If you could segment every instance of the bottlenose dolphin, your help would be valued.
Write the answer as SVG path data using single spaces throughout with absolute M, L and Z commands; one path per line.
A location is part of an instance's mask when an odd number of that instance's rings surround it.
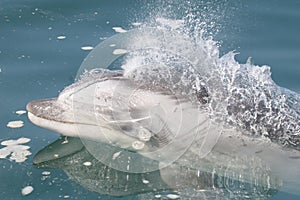
M 299 195 L 300 181 L 299 136 L 298 132 L 288 133 L 287 122 L 300 112 L 292 110 L 293 107 L 283 104 L 288 113 L 286 118 L 277 120 L 276 130 L 271 128 L 270 122 L 266 125 L 268 132 L 263 135 L 251 135 L 252 121 L 240 120 L 244 125 L 238 124 L 237 128 L 233 128 L 230 120 L 228 124 L 219 120 L 212 120 L 210 110 L 206 106 L 210 99 L 212 90 L 204 87 L 198 87 L 192 98 L 182 91 L 170 90 L 166 82 L 156 82 L 149 86 L 136 82 L 129 77 L 125 76 L 123 71 L 99 70 L 97 73 L 93 73 L 63 90 L 57 98 L 33 101 L 27 105 L 29 119 L 36 125 L 58 132 L 66 136 L 79 137 L 84 140 L 97 141 L 134 152 L 155 161 L 163 168 L 175 162 L 182 166 L 186 166 L 206 172 L 215 173 L 221 176 L 229 176 L 234 179 L 248 183 L 255 182 L 260 185 L 276 189 L 282 183 L 283 190 Z M 246 111 L 241 105 L 241 99 L 238 95 L 227 108 L 231 118 L 237 116 Z M 272 104 L 265 109 L 260 107 L 254 108 L 261 111 L 261 120 L 256 123 L 264 127 L 263 115 L 273 110 Z M 245 104 L 246 108 L 250 110 L 251 104 Z M 285 141 L 280 140 L 284 137 L 287 137 Z M 118 154 L 113 154 L 111 160 Z
M 67 136 L 79 137 L 87 150 L 97 159 L 111 168 L 128 173 L 150 172 L 170 166 L 174 164 L 250 184 L 254 183 L 263 187 L 276 189 L 282 184 L 282 190 L 299 195 L 300 181 L 300 103 L 299 95 L 276 85 L 271 78 L 269 66 L 255 67 L 250 61 L 243 65 L 236 62 L 234 58 L 235 53 L 231 52 L 219 58 L 219 52 L 213 41 L 199 38 L 195 41 L 178 32 L 159 29 L 146 28 L 133 30 L 114 36 L 100 44 L 87 56 L 79 70 L 79 80 L 62 91 L 57 98 L 30 102 L 27 106 L 29 119 L 36 125 L 53 130 Z M 122 55 L 125 57 L 121 70 L 105 70 L 96 68 L 107 68 Z M 166 177 L 165 182 L 171 182 Z

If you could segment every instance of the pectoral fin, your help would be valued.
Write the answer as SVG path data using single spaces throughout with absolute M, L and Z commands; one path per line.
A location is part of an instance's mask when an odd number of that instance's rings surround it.
M 61 137 L 61 138 L 52 143 L 41 150 L 35 155 L 33 162 L 36 166 L 37 165 L 50 161 L 64 157 L 75 153 L 83 149 L 83 145 L 80 139 L 81 138 L 65 137 Z

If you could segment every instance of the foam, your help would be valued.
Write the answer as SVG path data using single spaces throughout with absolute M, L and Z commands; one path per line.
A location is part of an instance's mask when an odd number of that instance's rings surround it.
M 7 123 L 7 127 L 12 128 L 20 128 L 24 126 L 24 122 L 20 120 L 15 120 L 17 121 L 11 121 Z
M 22 145 L 29 142 L 32 141 L 28 138 L 20 137 L 22 138 L 20 138 L 16 140 L 6 140 L 1 142 L 1 145 L 6 146 L 0 149 L 0 158 L 4 159 L 9 156 L 10 156 L 9 159 L 18 163 L 26 161 L 28 156 L 31 155 L 31 152 L 29 151 L 30 147 L 26 145 Z

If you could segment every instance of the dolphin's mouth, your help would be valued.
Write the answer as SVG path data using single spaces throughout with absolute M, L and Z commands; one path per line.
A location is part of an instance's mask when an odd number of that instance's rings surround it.
M 38 100 L 29 102 L 26 107 L 27 110 L 29 115 L 33 115 L 36 117 L 41 118 L 47 120 L 59 122 L 64 123 L 72 123 L 74 122 L 68 121 L 66 121 L 64 117 L 63 119 L 63 115 L 66 111 L 67 110 L 60 106 L 58 106 L 57 99 L 58 98 L 49 98 L 51 99 Z
M 44 120 L 51 121 L 64 124 L 78 124 L 95 126 L 97 125 L 93 123 L 83 122 L 78 122 L 74 116 L 74 114 L 72 111 L 72 107 L 64 104 L 57 101 L 57 98 L 52 98 L 48 99 L 45 99 L 32 101 L 30 102 L 26 105 L 26 109 L 28 112 L 29 119 L 32 121 L 33 118 Z M 34 123 L 38 125 L 40 124 Z
M 93 127 L 97 126 L 96 124 L 85 122 L 84 121 L 80 122 L 75 119 L 74 114 L 71 107 L 62 103 L 57 101 L 57 98 L 49 98 L 51 99 L 38 100 L 29 102 L 26 107 L 30 121 L 36 125 L 41 127 L 55 131 L 64 135 L 76 137 L 78 136 L 78 126 L 89 127 Z
M 38 100 L 29 102 L 26 107 L 26 108 L 28 112 L 28 117 L 31 122 L 36 125 L 44 128 L 52 130 L 57 132 L 62 133 L 62 131 L 68 130 L 68 132 L 72 132 L 72 136 L 76 131 L 74 127 L 74 121 L 71 120 L 65 117 L 66 109 L 63 109 L 63 107 L 58 105 L 57 100 L 57 98 L 52 98 L 50 99 Z

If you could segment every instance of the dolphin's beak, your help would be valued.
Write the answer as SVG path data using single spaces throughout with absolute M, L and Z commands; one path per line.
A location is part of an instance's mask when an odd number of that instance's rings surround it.
M 59 121 L 63 121 L 62 119 L 60 120 L 59 119 L 64 111 L 62 108 L 57 105 L 57 98 L 50 98 L 52 99 L 37 100 L 29 102 L 26 107 L 27 110 L 30 115 L 34 115 L 36 117 L 51 120 Z
M 93 111 L 91 114 L 88 110 L 82 109 L 77 110 L 73 107 L 61 102 L 55 98 L 39 100 L 29 102 L 26 107 L 28 113 L 28 117 L 31 122 L 36 125 L 59 133 L 66 136 L 85 138 L 97 141 L 113 142 L 117 140 L 123 141 L 126 143 L 125 147 L 132 143 L 132 138 L 124 134 L 119 130 L 109 127 L 106 123 L 102 124 L 98 122 Z M 122 147 L 125 145 L 121 145 Z
M 59 102 L 57 102 L 57 98 L 53 98 L 49 99 L 39 100 L 29 102 L 26 107 L 26 108 L 28 112 L 28 117 L 31 122 L 38 126 L 52 130 L 68 136 L 77 136 L 77 132 L 75 124 L 74 117 L 72 116 L 72 112 L 65 106 L 61 106 Z

